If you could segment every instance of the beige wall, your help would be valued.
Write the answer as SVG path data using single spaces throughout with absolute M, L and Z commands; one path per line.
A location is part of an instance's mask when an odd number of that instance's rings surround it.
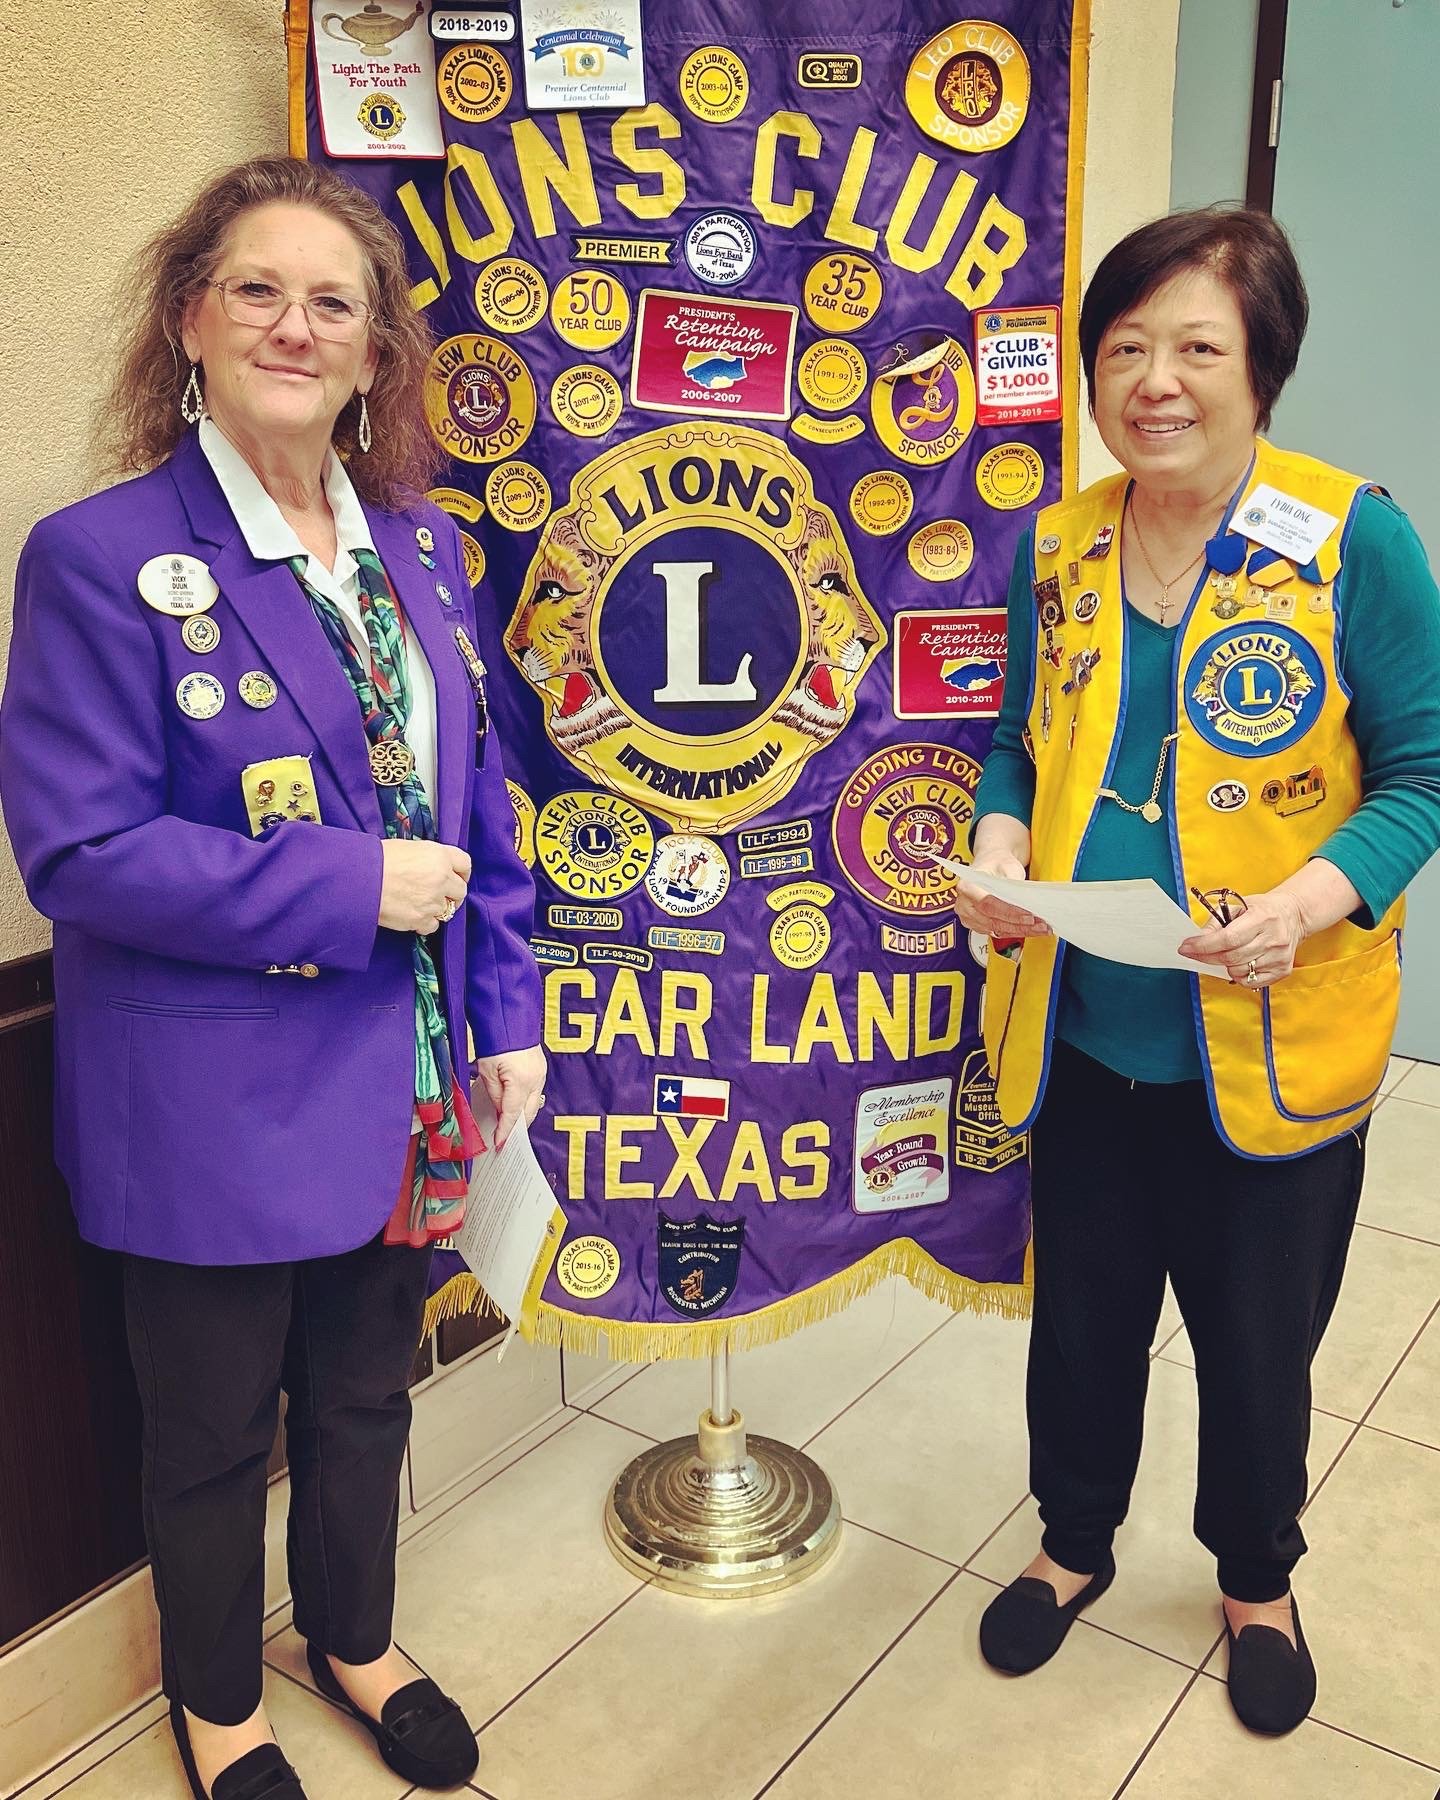
M 85 444 L 91 397 L 103 377 L 103 302 L 119 263 L 209 172 L 246 155 L 285 147 L 285 70 L 281 0 L 111 0 L 103 10 L 108 79 L 90 80 L 95 44 L 75 27 L 75 10 L 42 3 L 28 8 L 24 28 L 12 34 L 6 78 L 12 140 L 0 252 L 0 339 L 6 348 L 5 379 L 0 385 L 0 429 L 8 475 L 0 502 L 0 656 L 8 645 L 13 570 L 21 543 L 34 519 L 82 494 L 88 485 Z M 1179 0 L 1093 0 L 1093 49 L 1082 273 L 1130 226 L 1165 209 L 1169 183 L 1172 102 Z M 7 845 L 0 838 L 0 962 L 45 947 L 49 929 L 25 901 Z M 1108 463 L 1088 426 L 1082 442 L 1081 478 L 1093 479 Z M 63 672 L 57 675 L 56 704 L 65 704 Z

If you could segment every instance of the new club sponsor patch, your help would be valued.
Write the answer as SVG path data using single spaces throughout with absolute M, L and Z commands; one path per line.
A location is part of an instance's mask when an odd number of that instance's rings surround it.
M 788 419 L 797 309 L 791 306 L 648 289 L 641 293 L 631 377 L 631 402 L 639 408 L 672 413 L 768 419 Z
M 930 609 L 897 613 L 895 620 L 893 709 L 899 718 L 997 718 L 1003 699 L 1008 656 L 1006 613 L 1004 607 L 957 610 Z
M 649 822 L 637 807 L 613 794 L 594 791 L 569 791 L 556 794 L 539 811 L 536 826 L 537 859 L 543 871 L 557 888 L 579 899 L 598 900 L 618 898 L 638 887 L 652 860 L 654 840 Z
M 451 456 L 470 463 L 488 463 L 513 454 L 527 439 L 535 423 L 537 404 L 533 379 L 525 361 L 505 342 L 486 335 L 466 333 L 446 339 L 433 352 L 426 372 L 424 395 L 427 418 L 436 441 Z
M 983 310 L 974 314 L 976 351 L 977 421 L 980 426 L 1007 426 L 1022 423 L 1059 420 L 1062 415 L 1059 358 L 1059 308 L 1054 306 L 1029 309 Z

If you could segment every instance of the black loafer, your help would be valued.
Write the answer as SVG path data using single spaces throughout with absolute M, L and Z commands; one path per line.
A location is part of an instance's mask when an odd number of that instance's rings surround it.
M 1282 1630 L 1252 1623 L 1235 1635 L 1226 1614 L 1225 1625 L 1229 1653 L 1228 1690 L 1232 1708 L 1242 1723 L 1255 1732 L 1280 1736 L 1296 1728 L 1308 1716 L 1316 1696 L 1316 1670 L 1302 1631 L 1297 1603 L 1290 1596 L 1296 1644 L 1293 1648 Z
M 182 1764 L 195 1800 L 307 1800 L 299 1778 L 277 1745 L 273 1743 L 249 1751 L 224 1769 L 208 1793 L 198 1773 L 182 1705 L 178 1700 L 171 1700 L 170 1722 Z
M 1050 1584 L 1038 1578 L 1022 1576 L 1012 1583 L 987 1606 L 980 1624 L 980 1648 L 988 1665 L 1008 1674 L 1027 1674 L 1054 1657 L 1078 1614 L 1105 1593 L 1115 1577 L 1114 1557 L 1108 1556 L 1105 1563 L 1082 1590 L 1062 1606 Z
M 378 1723 L 352 1702 L 331 1669 L 328 1658 L 307 1641 L 307 1663 L 320 1693 L 346 1710 L 372 1733 L 384 1763 L 407 1782 L 426 1788 L 443 1789 L 459 1786 L 476 1772 L 479 1762 L 479 1746 L 459 1704 L 445 1695 L 431 1679 L 424 1676 L 398 1689 L 385 1703 Z

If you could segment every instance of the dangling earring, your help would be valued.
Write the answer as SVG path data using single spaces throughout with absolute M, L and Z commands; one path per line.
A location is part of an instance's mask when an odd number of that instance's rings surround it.
M 361 404 L 357 432 L 358 447 L 362 453 L 369 452 L 372 442 L 372 431 L 368 412 L 367 397 L 361 393 Z
M 202 417 L 204 410 L 203 394 L 198 379 L 198 365 L 192 363 L 189 378 L 180 400 L 180 410 L 183 420 L 190 425 L 196 424 Z

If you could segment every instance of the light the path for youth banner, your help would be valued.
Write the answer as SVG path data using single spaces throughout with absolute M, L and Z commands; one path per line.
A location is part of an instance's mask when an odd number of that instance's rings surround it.
M 567 1220 L 539 1166 L 523 1119 L 516 1122 L 502 1152 L 494 1149 L 498 1116 L 482 1084 L 472 1092 L 475 1118 L 488 1149 L 474 1159 L 463 1223 L 451 1243 L 511 1327 L 498 1355 L 502 1358 L 517 1329 L 529 1337 L 544 1283 L 564 1236 Z
M 998 876 L 934 854 L 931 858 L 957 879 L 1028 912 L 1050 926 L 1055 935 L 1088 953 L 1127 965 L 1204 974 L 1229 980 L 1228 972 L 1220 965 L 1200 963 L 1179 954 L 1178 945 L 1210 926 L 1198 926 L 1180 906 L 1151 879 L 1081 882 L 1031 881 Z

